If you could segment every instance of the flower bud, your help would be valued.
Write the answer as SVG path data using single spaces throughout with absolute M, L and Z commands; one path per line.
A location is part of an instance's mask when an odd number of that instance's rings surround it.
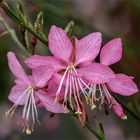
M 112 108 L 115 114 L 122 119 L 125 120 L 127 119 L 127 117 L 124 113 L 124 111 L 122 107 L 119 103 L 116 103 L 112 105 Z

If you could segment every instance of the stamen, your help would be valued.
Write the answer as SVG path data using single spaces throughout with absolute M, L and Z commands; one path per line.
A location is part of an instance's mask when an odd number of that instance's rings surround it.
M 27 132 L 25 133 L 29 135 L 33 132 L 33 127 L 35 123 L 35 118 L 39 124 L 38 115 L 38 114 L 35 102 L 34 95 L 34 88 L 31 86 L 29 86 L 23 93 L 16 102 L 13 106 L 8 113 L 12 113 L 12 115 L 15 109 L 16 109 L 22 98 L 26 95 L 26 98 L 23 110 L 22 115 L 21 123 L 23 127 L 23 132 Z M 32 121 L 30 121 L 30 114 L 31 112 Z M 30 126 L 31 124 L 31 128 L 30 130 Z
M 82 86 L 82 85 L 78 77 L 77 79 L 78 83 L 81 90 L 86 100 L 87 104 L 88 104 L 89 99 L 90 99 L 88 94 Z
M 75 85 L 76 89 L 76 94 L 80 103 L 81 105 L 82 103 L 82 102 L 80 98 L 79 90 L 77 82 L 77 79 L 74 78 Z
M 60 93 L 64 80 L 66 75 L 69 68 L 69 66 L 64 73 L 62 78 L 60 82 L 60 84 L 56 93 L 56 96 L 57 98 Z
M 69 99 L 71 108 L 72 108 L 73 111 L 74 109 L 72 103 L 72 80 L 70 75 L 70 80 L 69 78 L 70 82 L 69 86 L 70 92 Z
M 66 111 L 67 108 L 67 99 L 69 86 L 69 80 L 70 76 L 68 72 L 68 76 L 66 82 L 66 86 L 64 96 L 64 97 L 63 105 Z
M 93 85 L 92 83 L 92 86 L 89 92 L 89 96 L 91 93 L 91 103 L 90 101 L 91 110 L 93 110 L 96 106 L 94 103 L 94 99 L 96 92 L 96 84 Z
M 75 88 L 74 81 L 73 77 L 71 78 L 72 80 L 73 89 L 74 97 L 77 107 L 77 112 L 76 110 L 75 114 L 82 114 L 79 104 L 76 94 L 76 89 Z
M 21 100 L 27 93 L 29 89 L 28 87 L 23 93 L 24 94 L 21 94 L 17 101 L 15 103 L 5 114 L 7 116 L 11 115 L 9 116 L 12 117 L 12 116 L 14 113 L 14 112 L 19 104 Z
M 64 97 L 64 101 L 67 101 L 67 97 L 69 86 L 69 79 L 70 77 L 68 73 L 67 82 L 66 80 L 66 85 Z
M 104 104 L 104 96 L 102 92 L 102 90 L 100 84 L 99 85 L 99 89 L 100 93 L 101 101 L 99 108 L 100 110 L 102 107 L 103 102 Z

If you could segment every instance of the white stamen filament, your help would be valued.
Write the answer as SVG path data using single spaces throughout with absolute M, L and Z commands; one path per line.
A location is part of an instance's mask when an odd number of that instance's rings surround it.
M 91 95 L 91 100 L 92 104 L 91 102 L 92 105 L 94 100 L 96 101 L 97 100 L 93 98 L 97 96 L 95 95 L 96 93 L 96 92 L 99 88 L 99 92 L 100 96 L 99 98 L 100 100 L 100 104 L 99 106 L 100 110 L 103 103 L 107 103 L 109 105 L 109 109 L 112 105 L 112 98 L 113 98 L 109 92 L 105 84 L 92 84 L 90 86 L 89 95 Z M 97 89 L 97 85 L 98 85 L 98 89 Z
M 7 115 L 13 115 L 13 111 L 16 109 L 20 102 L 26 94 L 25 101 L 25 102 L 22 114 L 22 118 L 21 122 L 23 126 L 23 133 L 25 130 L 27 134 L 31 134 L 32 130 L 33 132 L 33 127 L 35 123 L 35 118 L 39 123 L 38 118 L 37 108 L 36 106 L 34 96 L 34 88 L 31 86 L 29 86 L 21 95 L 12 107 L 12 108 L 7 111 L 6 114 Z M 30 121 L 30 117 L 32 117 L 32 121 Z M 30 130 L 30 126 L 31 124 L 31 128 Z M 31 112 L 31 116 L 30 114 Z
M 69 68 L 69 66 L 64 73 L 64 74 L 61 80 L 60 84 L 56 93 L 56 98 L 60 93 L 61 89 L 65 78 Z
M 67 78 L 65 91 L 64 98 L 65 103 L 67 100 L 68 91 L 69 87 L 69 81 L 70 77 L 68 72 L 68 77 Z
M 64 102 L 62 103 L 67 104 L 68 98 L 70 102 L 70 105 L 73 109 L 72 100 L 72 94 L 73 94 L 75 102 L 77 105 L 78 111 L 81 109 L 79 109 L 80 107 L 79 102 L 80 104 L 82 103 L 80 97 L 80 91 L 81 91 L 86 99 L 88 98 L 86 97 L 90 97 L 89 96 L 86 90 L 85 90 L 88 86 L 82 79 L 81 77 L 76 77 L 72 75 L 73 72 L 77 73 L 76 69 L 72 66 L 69 66 L 65 71 L 63 75 L 58 88 L 56 92 L 56 97 L 55 102 L 57 101 L 57 97 L 58 97 L 61 91 L 62 87 L 64 83 L 64 79 L 66 82 L 66 83 L 64 95 Z M 69 99 L 68 97 L 69 95 Z
M 79 101 L 82 105 L 82 102 L 80 98 L 79 87 L 78 89 L 77 79 L 75 77 L 74 80 L 76 89 L 76 93 Z

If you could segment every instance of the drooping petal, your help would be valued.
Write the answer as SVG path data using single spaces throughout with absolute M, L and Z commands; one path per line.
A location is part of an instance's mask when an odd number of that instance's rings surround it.
M 115 77 L 110 79 L 107 83 L 110 89 L 114 92 L 124 96 L 129 96 L 135 94 L 137 91 L 138 93 L 138 90 L 137 85 L 133 82 L 132 78 L 133 80 L 133 77 L 128 76 L 124 74 L 116 74 Z
M 105 65 L 109 65 L 113 64 L 117 62 L 121 59 L 122 55 L 122 43 L 120 38 L 115 38 L 117 39 L 114 39 L 110 41 L 106 44 L 105 45 L 102 49 L 101 51 L 100 58 L 100 63 Z
M 76 71 L 78 71 L 78 75 L 80 76 L 84 76 L 84 78 L 90 82 L 96 83 L 98 84 L 107 82 L 110 78 L 114 77 L 114 74 L 112 70 L 107 66 L 97 63 L 94 63 L 90 65 L 79 69 Z
M 53 98 L 50 96 L 45 92 L 41 90 L 40 90 L 36 92 L 36 94 L 40 100 L 43 105 L 46 109 L 47 110 L 54 113 L 68 113 L 69 111 L 64 109 L 64 107 L 59 103 L 55 103 L 54 105 L 54 98 Z
M 20 98 L 21 95 L 22 97 L 22 93 L 23 95 L 27 88 L 26 86 L 22 86 L 16 85 L 14 86 L 13 86 L 8 97 L 9 100 L 14 103 Z M 18 104 L 18 105 L 22 105 L 25 104 L 26 98 L 26 93 L 21 99 Z
M 34 84 L 36 87 L 41 87 L 39 88 L 46 86 L 46 85 L 48 81 L 52 76 L 53 72 L 53 68 L 49 66 L 43 66 L 32 70 L 32 72 Z
M 18 61 L 14 53 L 12 52 L 8 52 L 8 55 L 7 53 L 9 67 L 12 73 L 15 75 L 17 79 L 23 80 L 25 84 L 29 84 L 30 82 L 27 76 L 22 67 Z
M 53 55 L 58 58 L 68 63 L 70 59 L 73 47 L 72 48 L 72 44 L 70 40 L 67 36 L 64 30 L 53 25 L 50 30 L 48 37 L 49 45 L 49 47 Z
M 59 60 L 52 56 L 44 56 L 34 55 L 28 58 L 24 61 L 26 65 L 27 65 L 31 68 L 33 68 L 31 69 L 37 68 L 41 66 L 43 66 L 52 65 L 54 69 L 54 71 L 58 71 L 58 70 L 66 68 L 62 65 L 61 66 L 61 62 Z
M 100 50 L 102 38 L 101 35 L 101 33 L 97 32 L 96 33 L 92 33 L 86 36 L 80 40 L 76 39 L 76 50 L 75 63 L 77 64 L 88 61 L 92 61 L 98 54 Z

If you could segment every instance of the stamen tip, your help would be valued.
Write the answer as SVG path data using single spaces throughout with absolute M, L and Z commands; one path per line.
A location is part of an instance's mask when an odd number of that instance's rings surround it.
M 93 105 L 91 108 L 91 110 L 94 110 L 96 107 L 96 105 Z
M 82 115 L 82 112 L 81 111 L 77 111 L 76 110 L 75 115 Z
M 26 133 L 27 135 L 31 135 L 32 131 L 28 129 L 26 129 Z
M 123 120 L 127 120 L 127 115 L 125 115 L 120 118 Z

